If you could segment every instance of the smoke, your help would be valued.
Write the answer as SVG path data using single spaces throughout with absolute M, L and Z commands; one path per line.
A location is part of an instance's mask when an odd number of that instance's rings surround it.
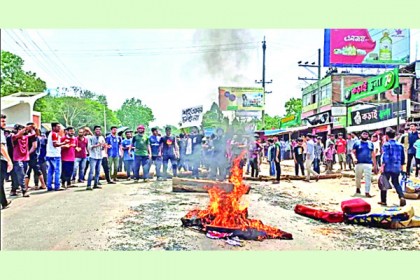
M 249 79 L 243 73 L 247 71 L 251 53 L 250 50 L 256 49 L 259 47 L 258 43 L 253 37 L 249 30 L 238 29 L 213 29 L 209 30 L 198 30 L 194 35 L 194 40 L 198 46 L 206 46 L 201 50 L 206 74 L 210 75 L 216 79 L 220 79 L 220 83 L 249 83 Z

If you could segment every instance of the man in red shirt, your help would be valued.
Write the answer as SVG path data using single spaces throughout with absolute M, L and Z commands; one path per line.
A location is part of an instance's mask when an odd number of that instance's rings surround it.
M 336 149 L 340 166 L 340 170 L 346 170 L 346 147 L 347 143 L 345 139 L 343 139 L 343 135 L 344 134 L 340 133 L 338 134 L 338 138 L 336 142 Z M 343 169 L 343 165 L 344 165 L 344 169 Z
M 82 184 L 85 180 L 85 171 L 87 160 L 87 151 L 88 139 L 84 134 L 84 129 L 79 129 L 78 136 L 76 139 L 75 156 L 75 162 L 73 174 L 72 179 L 72 181 L 75 181 L 76 175 L 78 172 L 78 182 Z
M 67 145 L 62 146 L 61 149 L 62 174 L 62 188 L 67 189 L 71 184 L 71 178 L 73 174 L 74 169 L 75 155 L 76 139 L 74 136 L 74 128 L 72 127 L 68 127 L 66 136 L 62 139 L 63 142 L 67 142 Z
M 13 152 L 14 169 L 16 173 L 18 184 L 21 188 L 23 197 L 28 197 L 25 181 L 26 174 L 30 157 L 29 154 L 29 138 L 36 136 L 31 125 L 25 126 L 18 124 L 14 127 L 17 133 L 12 136 Z M 12 189 L 11 196 L 17 196 L 17 190 Z

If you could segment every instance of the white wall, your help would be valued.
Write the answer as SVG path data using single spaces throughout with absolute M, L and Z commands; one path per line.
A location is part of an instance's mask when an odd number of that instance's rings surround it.
M 31 104 L 27 103 L 21 103 L 19 104 L 3 110 L 1 112 L 7 116 L 7 123 L 12 124 L 17 124 L 26 125 L 26 123 L 31 122 L 32 122 L 32 109 Z

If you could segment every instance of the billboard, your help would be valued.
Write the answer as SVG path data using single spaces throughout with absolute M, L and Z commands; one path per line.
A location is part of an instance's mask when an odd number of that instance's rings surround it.
M 386 91 L 392 89 L 399 87 L 399 71 L 397 67 L 392 71 L 386 72 L 382 74 L 368 79 L 364 82 L 360 82 L 345 89 L 344 94 L 344 103 L 350 103 L 367 97 L 373 95 L 381 93 Z
M 241 87 L 219 87 L 219 106 L 222 111 L 260 111 L 264 110 L 265 106 L 265 94 L 263 88 Z
M 366 109 L 359 110 L 351 112 L 352 124 L 350 125 L 355 126 L 375 123 L 392 119 L 397 117 L 397 111 L 399 118 L 404 119 L 408 118 L 407 99 L 399 103 L 399 109 L 397 103 L 388 103 Z
M 337 67 L 353 67 L 376 68 L 386 67 L 394 65 L 404 65 L 409 63 L 410 59 L 410 33 L 409 29 L 393 29 L 325 29 L 324 34 L 324 66 L 328 67 L 332 66 Z

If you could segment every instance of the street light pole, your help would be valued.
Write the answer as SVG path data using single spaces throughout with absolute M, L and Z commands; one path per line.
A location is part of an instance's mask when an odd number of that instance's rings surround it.
M 262 80 L 259 81 L 255 80 L 256 83 L 261 83 L 264 93 L 264 102 L 265 100 L 265 95 L 271 93 L 271 90 L 270 92 L 266 92 L 265 89 L 265 84 L 268 83 L 266 84 L 272 83 L 272 80 L 269 81 L 271 82 L 266 82 L 265 77 L 265 60 L 266 44 L 265 35 L 262 43 L 263 55 L 263 59 L 262 76 Z M 265 129 L 265 111 L 263 108 L 262 113 L 262 121 L 263 129 Z M 264 105 L 265 107 L 265 104 Z
M 317 113 L 320 113 L 320 108 L 321 94 L 320 90 L 321 72 L 321 50 L 319 47 L 318 52 L 318 82 L 317 80 L 318 86 L 318 96 L 317 109 Z

